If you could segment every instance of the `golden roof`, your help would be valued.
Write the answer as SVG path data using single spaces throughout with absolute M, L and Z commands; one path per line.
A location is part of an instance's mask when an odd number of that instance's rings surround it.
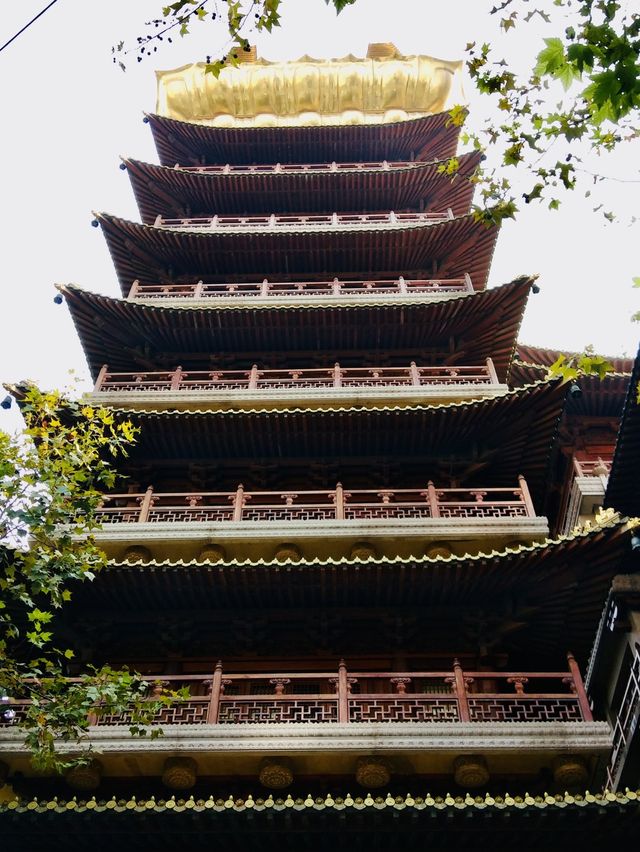
M 446 61 L 423 55 L 407 56 L 400 54 L 393 44 L 372 44 L 365 59 L 351 55 L 338 59 L 317 59 L 307 56 L 288 62 L 269 62 L 250 54 L 237 66 L 224 68 L 218 78 L 205 71 L 205 63 L 196 63 L 171 70 L 156 72 L 158 86 L 156 111 L 160 116 L 222 127 L 263 126 L 301 126 L 391 123 L 444 111 L 464 102 L 461 83 L 462 61 Z

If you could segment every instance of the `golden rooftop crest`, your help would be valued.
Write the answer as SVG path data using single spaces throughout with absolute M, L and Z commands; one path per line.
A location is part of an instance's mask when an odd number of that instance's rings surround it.
M 217 79 L 211 74 L 205 74 L 205 63 L 196 63 L 172 70 L 156 72 L 158 86 L 156 111 L 161 116 L 219 127 L 270 126 L 310 126 L 391 123 L 444 111 L 464 101 L 461 82 L 462 61 L 446 61 L 423 55 L 402 56 L 393 44 L 370 44 L 365 59 L 349 55 L 340 59 L 321 60 L 306 56 L 292 62 L 272 62 L 255 58 L 255 53 L 249 53 L 238 67 L 225 67 Z

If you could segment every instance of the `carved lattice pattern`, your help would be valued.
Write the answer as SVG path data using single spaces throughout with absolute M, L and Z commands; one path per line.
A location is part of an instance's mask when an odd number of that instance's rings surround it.
M 412 697 L 404 698 L 360 698 L 349 701 L 349 720 L 353 722 L 452 722 L 459 721 L 458 705 L 455 698 L 434 698 Z
M 183 701 L 176 702 L 167 707 L 161 708 L 154 718 L 154 724 L 203 724 L 207 723 L 208 699 L 204 700 L 187 699 Z M 127 713 L 121 714 L 104 714 L 98 720 L 98 725 L 131 725 L 131 716 Z
M 549 698 L 522 697 L 512 698 L 504 696 L 489 698 L 478 698 L 470 696 L 468 701 L 471 721 L 486 722 L 534 722 L 583 721 L 578 699 L 570 696 L 565 697 Z
M 233 518 L 233 511 L 232 507 L 210 506 L 196 506 L 194 507 L 160 507 L 152 508 L 149 513 L 148 521 L 152 523 L 157 522 L 202 522 L 231 521 Z
M 449 505 L 441 503 L 439 505 L 440 518 L 489 518 L 512 517 L 527 517 L 527 510 L 525 505 L 513 503 L 507 505 L 503 505 L 486 503 L 480 503 L 468 505 L 453 504 Z
M 271 700 L 250 698 L 221 699 L 218 722 L 223 723 L 301 723 L 337 722 L 337 700 L 329 699 L 275 699 Z

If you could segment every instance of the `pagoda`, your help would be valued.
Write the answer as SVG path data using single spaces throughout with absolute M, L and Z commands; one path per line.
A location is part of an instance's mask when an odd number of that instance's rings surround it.
M 35 775 L 19 735 L 20 698 L 14 698 L 16 721 L 0 727 L 0 751 L 22 798 L 0 810 L 6 837 L 30 838 L 32 849 L 110 849 L 117 838 L 136 838 L 136 849 L 167 848 L 199 838 L 222 847 L 276 848 L 292 830 L 304 848 L 371 848 L 421 842 L 448 849 L 507 842 L 535 848 L 580 831 L 580 838 L 615 838 L 639 814 L 634 793 L 584 793 L 619 786 L 610 762 L 614 722 L 605 702 L 595 708 L 582 679 L 613 577 L 628 585 L 638 564 L 627 510 L 609 494 L 630 397 L 632 362 L 622 358 L 603 382 L 585 376 L 577 387 L 547 376 L 558 353 L 516 343 L 535 275 L 486 288 L 498 231 L 470 211 L 480 153 L 457 153 L 460 63 L 400 54 L 392 44 L 371 44 L 366 57 L 267 63 L 250 50 L 216 79 L 199 64 L 158 74 L 158 109 L 147 116 L 161 164 L 123 158 L 140 211 L 141 223 L 97 213 L 123 294 L 117 299 L 71 285 L 61 286 L 96 384 L 86 399 L 109 407 L 141 428 L 131 454 L 119 463 L 121 490 L 104 495 L 98 539 L 110 562 L 97 581 L 79 586 L 63 621 L 80 663 L 127 665 L 149 680 L 151 693 L 185 687 L 188 695 L 160 711 L 158 738 L 133 738 L 125 717 L 101 716 L 89 732 L 97 759 L 59 779 Z M 630 490 L 624 471 L 614 481 L 619 493 Z

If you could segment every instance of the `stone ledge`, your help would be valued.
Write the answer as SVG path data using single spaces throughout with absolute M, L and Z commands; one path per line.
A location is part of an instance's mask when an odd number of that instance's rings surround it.
M 607 755 L 611 747 L 611 731 L 607 722 L 477 723 L 327 723 L 219 725 L 162 725 L 164 735 L 156 739 L 132 737 L 125 726 L 106 726 L 92 729 L 90 736 L 92 745 L 103 754 L 116 753 L 235 752 L 317 753 L 334 751 L 377 752 L 429 751 L 435 753 L 481 752 L 486 755 L 524 750 L 528 753 L 563 752 Z M 19 730 L 0 730 L 0 746 L 5 756 L 27 754 Z

